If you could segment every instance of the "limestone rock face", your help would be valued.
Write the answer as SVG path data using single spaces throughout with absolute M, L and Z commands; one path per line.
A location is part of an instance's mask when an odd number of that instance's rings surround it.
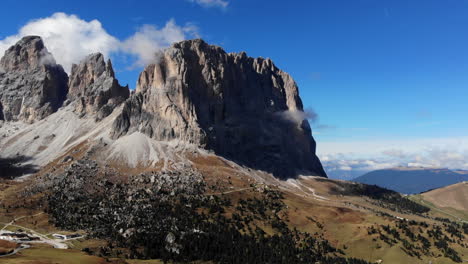
M 113 138 L 137 131 L 142 132 L 157 140 L 168 140 L 175 139 L 196 144 L 245 165 L 270 172 L 281 178 L 293 177 L 301 173 L 326 176 L 321 164 L 315 153 L 316 145 L 308 122 L 303 116 L 303 108 L 296 83 L 288 74 L 278 69 L 270 59 L 248 57 L 245 53 L 227 53 L 219 47 L 210 45 L 201 40 L 191 40 L 177 43 L 158 55 L 158 62 L 146 67 L 139 77 L 135 93 L 124 104 L 123 112 L 116 119 L 113 126 Z
M 28 36 L 23 38 L 7 50 L 0 61 L 0 120 L 12 121 L 21 120 L 27 122 L 33 122 L 44 118 L 56 111 L 62 104 L 66 97 L 68 77 L 62 67 L 56 63 L 53 57 L 46 49 L 41 38 L 37 36 Z
M 77 101 L 76 107 L 76 111 L 83 115 L 88 114 L 95 114 L 97 121 L 109 115 L 117 105 L 119 105 L 129 97 L 129 88 L 120 86 L 118 81 L 115 76 L 111 61 L 105 62 L 104 57 L 101 53 L 96 53 L 88 56 L 77 65 L 72 66 L 71 74 L 69 80 L 69 92 L 68 96 L 70 100 Z

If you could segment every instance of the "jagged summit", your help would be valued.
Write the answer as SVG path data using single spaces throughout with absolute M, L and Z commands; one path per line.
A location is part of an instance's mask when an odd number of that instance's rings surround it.
M 53 57 L 47 50 L 40 36 L 25 36 L 15 44 L 5 51 L 5 54 L 0 61 L 0 65 L 5 71 L 24 70 L 29 70 L 34 69 L 44 64 L 55 64 L 55 61 Z
M 110 114 L 115 107 L 127 99 L 129 95 L 129 87 L 122 87 L 117 80 L 110 59 L 106 63 L 102 54 L 98 53 L 89 55 L 77 65 L 73 65 L 71 73 L 69 78 L 61 66 L 56 63 L 52 54 L 48 52 L 40 36 L 25 36 L 6 51 L 0 62 L 0 120 L 21 120 L 27 122 L 32 122 L 42 119 L 58 110 L 67 98 L 74 102 L 76 111 L 82 116 L 86 114 L 94 115 L 96 120 L 100 120 Z
M 110 153 L 105 159 L 148 151 L 159 142 L 164 144 L 174 141 L 186 143 L 197 148 L 203 148 L 251 168 L 267 171 L 281 178 L 295 177 L 300 174 L 326 176 L 321 164 L 315 153 L 315 144 L 308 121 L 304 119 L 302 102 L 299 96 L 298 87 L 290 75 L 278 69 L 270 59 L 248 57 L 245 52 L 237 53 L 226 53 L 221 47 L 210 45 L 200 39 L 179 42 L 160 52 L 156 63 L 147 66 L 139 76 L 136 91 L 131 96 L 128 87 L 122 87 L 117 80 L 110 60 L 106 61 L 101 53 L 91 54 L 72 67 L 69 78 L 45 47 L 40 37 L 25 37 L 7 51 L 1 61 L 4 72 L 0 73 L 0 118 L 7 120 L 20 120 L 32 122 L 59 111 L 54 119 L 72 119 L 78 121 L 74 126 L 81 126 L 84 130 L 69 131 L 70 126 L 64 126 L 64 141 L 52 140 L 58 145 L 70 144 L 67 138 L 97 141 L 96 134 L 109 139 L 108 143 Z M 8 151 L 16 151 L 21 147 L 28 153 L 39 153 L 35 150 L 21 144 Z M 58 110 L 67 98 L 67 106 Z M 135 160 L 135 164 L 148 161 Z M 137 148 L 136 140 L 142 144 Z M 100 131 L 92 131 L 93 126 Z M 47 129 L 45 123 L 42 129 Z
M 115 76 L 114 72 L 110 59 L 105 63 L 104 56 L 100 53 L 94 53 L 82 60 L 79 65 L 73 64 L 69 81 L 69 91 L 68 98 L 77 101 L 76 110 L 81 114 L 96 114 L 96 119 L 100 120 L 110 114 L 116 106 L 120 104 L 129 97 L 129 91 L 128 87 L 121 87 Z
M 68 79 L 67 75 L 61 66 L 56 63 L 52 55 L 47 50 L 41 38 L 37 36 L 28 36 L 23 38 L 7 50 L 0 61 L 0 119 L 5 120 L 22 120 L 26 122 L 31 122 L 42 119 L 54 112 L 62 105 L 67 93 L 67 83 Z
M 302 171 L 325 177 L 325 173 L 315 153 L 315 143 L 307 120 L 287 117 L 302 111 L 303 107 L 296 83 L 288 74 L 280 70 L 268 59 L 248 57 L 245 53 L 226 53 L 222 48 L 208 44 L 200 39 L 178 42 L 159 54 L 157 62 L 146 67 L 139 77 L 135 94 L 125 103 L 123 111 L 117 118 L 113 127 L 113 137 L 117 138 L 136 131 L 141 132 L 157 140 L 166 141 L 176 139 L 196 144 L 204 148 L 213 150 L 218 154 L 232 159 L 242 164 L 268 171 L 282 178 L 295 176 Z

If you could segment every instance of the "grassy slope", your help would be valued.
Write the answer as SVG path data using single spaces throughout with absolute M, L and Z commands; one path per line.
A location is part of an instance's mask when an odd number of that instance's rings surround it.
M 451 207 L 440 207 L 427 200 L 426 199 L 423 195 L 419 194 L 415 195 L 412 195 L 408 197 L 410 199 L 421 204 L 430 208 L 433 215 L 437 217 L 446 218 L 450 219 L 454 221 L 468 221 L 468 211 L 464 211 L 455 209 Z
M 380 259 L 387 263 L 411 263 L 417 261 L 421 261 L 404 253 L 401 249 L 401 243 L 391 247 L 381 241 L 374 242 L 367 232 L 367 228 L 374 224 L 387 225 L 392 225 L 395 220 L 377 216 L 368 212 L 351 210 L 348 208 L 325 203 L 320 205 L 297 196 L 290 195 L 286 197 L 287 203 L 290 207 L 290 218 L 294 225 L 302 230 L 313 233 L 320 232 L 315 223 L 303 220 L 308 216 L 320 222 L 324 227 L 323 232 L 325 237 L 331 241 L 333 245 L 344 250 L 346 255 L 367 260 L 373 262 Z M 437 258 L 438 263 L 453 263 L 451 260 L 444 258 Z M 420 217 L 416 217 L 409 215 L 402 215 L 406 218 L 421 221 Z M 468 250 L 463 248 L 457 248 L 457 250 L 466 256 L 468 254 Z M 434 258 L 423 256 L 421 263 L 426 263 Z M 360 204 L 366 204 L 358 199 L 353 202 Z M 342 245 L 347 245 L 345 250 Z M 381 248 L 376 248 L 378 244 Z
M 416 216 L 399 214 L 372 204 L 364 198 L 332 195 L 329 191 L 333 181 L 327 182 L 321 182 L 313 180 L 300 180 L 304 185 L 314 188 L 317 194 L 330 200 L 321 200 L 311 195 L 305 195 L 301 192 L 289 189 L 283 189 L 287 208 L 285 217 L 289 219 L 289 225 L 327 239 L 336 247 L 344 250 L 347 256 L 360 258 L 371 261 L 382 259 L 386 263 L 426 263 L 434 258 L 425 257 L 421 260 L 408 256 L 401 249 L 401 245 L 397 244 L 391 247 L 381 241 L 373 241 L 371 236 L 367 235 L 367 228 L 373 225 L 394 225 L 395 218 L 376 216 L 375 210 L 418 221 L 425 221 L 431 224 L 436 222 Z M 241 198 L 254 197 L 258 191 L 250 186 L 253 181 L 223 160 L 215 159 L 198 158 L 193 160 L 198 168 L 206 177 L 206 181 L 213 187 L 207 192 L 219 195 L 223 193 L 232 200 L 234 204 Z M 90 240 L 71 244 L 74 249 L 68 250 L 61 250 L 38 246 L 23 251 L 17 256 L 1 259 L 1 263 L 82 263 L 86 264 L 103 263 L 128 263 L 137 264 L 146 263 L 150 264 L 161 263 L 157 260 L 145 261 L 134 260 L 107 262 L 101 258 L 87 255 L 79 250 L 86 247 L 96 248 L 104 242 Z M 35 209 L 34 201 L 25 201 L 29 208 L 14 208 L 18 202 L 17 195 L 26 183 L 0 182 L 0 201 L 11 208 L 7 209 L 0 206 L 0 223 L 6 223 L 17 217 L 37 214 L 40 210 Z M 47 215 L 43 214 L 32 218 L 28 217 L 19 220 L 16 224 L 33 229 L 44 234 L 59 231 L 50 226 Z M 445 264 L 454 263 L 445 258 L 437 258 L 437 263 Z M 467 258 L 468 254 L 468 249 L 454 248 Z M 441 217 L 440 212 L 433 210 L 429 214 Z M 266 233 L 275 233 L 267 228 Z M 412 200 L 418 200 L 413 195 Z
M 460 211 L 468 211 L 468 181 L 460 183 L 433 190 L 421 194 L 424 198 L 426 200 L 438 206 L 443 208 L 450 207 L 456 209 Z

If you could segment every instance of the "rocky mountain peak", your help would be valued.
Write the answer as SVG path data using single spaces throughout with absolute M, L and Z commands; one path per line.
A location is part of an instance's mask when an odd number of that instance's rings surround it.
M 31 70 L 36 68 L 44 64 L 48 64 L 55 65 L 55 61 L 53 57 L 47 50 L 42 40 L 39 36 L 25 36 L 14 45 L 4 52 L 5 54 L 0 61 L 0 66 L 6 71 Z
M 67 83 L 68 79 L 67 75 L 61 66 L 56 64 L 55 60 L 52 55 L 47 50 L 41 38 L 37 36 L 27 36 L 20 40 L 6 51 L 0 62 L 0 119 L 7 120 L 22 120 L 28 122 L 32 122 L 44 118 L 57 110 L 62 105 L 67 93 Z
M 97 114 L 96 119 L 102 119 L 111 113 L 116 106 L 129 97 L 129 88 L 120 86 L 115 76 L 114 71 L 110 59 L 106 62 L 102 53 L 95 53 L 88 56 L 77 65 L 73 65 L 69 80 L 69 93 L 68 97 L 73 101 L 77 101 L 76 110 L 82 114 Z
M 270 59 L 248 57 L 245 53 L 226 53 L 222 48 L 208 44 L 201 39 L 178 42 L 157 55 L 157 62 L 146 67 L 139 77 L 135 94 L 125 103 L 123 111 L 114 123 L 113 136 L 118 137 L 137 131 L 144 133 L 157 140 L 166 141 L 176 139 L 195 144 L 245 165 L 267 171 L 284 178 L 294 176 L 303 171 L 317 175 L 326 176 L 315 152 L 315 145 L 308 122 L 300 114 L 303 108 L 296 83 L 288 74 L 278 69 Z
M 110 59 L 108 59 L 106 65 L 106 72 L 109 77 L 115 78 L 115 74 L 113 68 L 112 63 Z

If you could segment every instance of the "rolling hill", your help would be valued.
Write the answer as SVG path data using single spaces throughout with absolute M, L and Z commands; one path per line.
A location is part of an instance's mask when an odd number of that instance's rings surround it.
M 437 189 L 432 190 L 421 194 L 424 198 L 426 200 L 440 207 L 450 207 L 458 210 L 467 211 L 468 213 L 468 182 L 463 182 Z

